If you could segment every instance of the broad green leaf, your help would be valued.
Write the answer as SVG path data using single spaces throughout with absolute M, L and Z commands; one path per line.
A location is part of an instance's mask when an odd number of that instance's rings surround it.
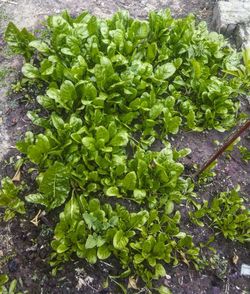
M 165 80 L 172 76 L 175 73 L 176 69 L 173 63 L 167 63 L 157 67 L 155 73 L 155 78 L 159 80 Z
M 63 130 L 64 129 L 64 125 L 65 123 L 63 119 L 58 115 L 54 112 L 53 112 L 51 116 L 51 119 L 54 126 L 59 132 Z
M 161 285 L 158 289 L 157 287 L 157 290 L 159 294 L 170 294 L 173 293 L 169 290 L 170 289 L 165 286 Z
M 90 212 L 95 212 L 95 211 L 100 209 L 100 201 L 98 199 L 94 198 L 90 200 L 89 203 L 88 207 Z
M 138 229 L 139 229 L 147 222 L 149 215 L 148 211 L 146 210 L 144 210 L 137 213 L 132 213 L 130 214 L 129 229 L 133 228 Z
M 167 214 L 171 214 L 173 212 L 174 208 L 174 202 L 170 200 L 166 203 L 165 208 L 165 213 Z
M 60 88 L 60 98 L 58 102 L 64 107 L 67 109 L 71 109 L 72 108 L 75 101 L 77 97 L 76 91 L 74 85 L 71 81 L 65 80 L 67 81 L 64 81 Z
M 95 139 L 92 137 L 85 137 L 83 138 L 82 139 L 82 143 L 84 147 L 88 150 L 93 151 L 95 151 Z
M 163 109 L 163 106 L 160 102 L 159 104 L 155 104 L 150 110 L 150 111 L 149 115 L 151 119 L 156 119 L 161 113 Z
M 144 190 L 139 189 L 135 189 L 133 193 L 135 200 L 139 202 L 143 201 L 143 200 L 146 196 L 146 191 Z
M 97 257 L 102 260 L 104 260 L 108 258 L 111 254 L 111 252 L 108 247 L 107 245 L 104 245 L 100 247 L 97 250 Z
M 179 130 L 180 125 L 182 121 L 182 119 L 178 116 L 174 116 L 176 117 L 173 117 L 167 121 L 165 122 L 165 126 L 168 132 L 172 133 L 173 134 L 177 134 Z
M 27 196 L 25 198 L 26 201 L 29 202 L 37 204 L 43 205 L 47 207 L 50 205 L 49 201 L 47 196 L 43 194 L 38 193 L 36 194 L 30 194 Z
M 39 78 L 40 75 L 39 72 L 38 68 L 37 68 L 29 63 L 25 63 L 23 67 L 22 68 L 22 72 L 24 76 L 28 78 L 33 79 Z
M 44 42 L 40 40 L 33 40 L 35 41 L 31 41 L 29 44 L 29 46 L 34 48 L 38 50 L 38 51 L 42 53 L 46 53 L 49 54 L 51 50 L 50 49 L 48 45 Z
M 126 246 L 129 240 L 128 239 L 125 235 L 123 231 L 121 230 L 119 230 L 119 232 L 118 230 L 114 236 L 113 241 L 113 245 L 115 249 L 122 250 L 125 248 L 126 248 Z
M 157 263 L 155 267 L 155 271 L 154 278 L 157 279 L 158 279 L 165 276 L 166 274 L 165 268 L 159 263 Z
M 112 196 L 121 197 L 119 191 L 118 187 L 112 186 L 114 187 L 109 187 L 106 191 L 106 195 L 108 196 Z
M 141 255 L 139 254 L 135 254 L 133 258 L 133 263 L 135 264 L 139 264 L 143 262 L 145 258 Z
M 8 282 L 9 279 L 7 274 L 1 274 L 0 277 L 0 286 L 1 286 Z
M 61 205 L 66 201 L 68 194 L 70 190 L 69 177 L 69 172 L 67 167 L 63 163 L 56 162 L 56 163 L 47 169 L 47 170 L 43 175 L 42 180 L 39 186 L 39 190 L 42 194 L 34 194 L 26 197 L 27 201 L 36 203 L 44 205 L 50 210 Z
M 29 47 L 29 43 L 36 38 L 24 28 L 25 29 L 20 30 L 11 22 L 10 21 L 5 32 L 4 38 L 6 42 L 8 42 L 9 45 L 13 52 L 18 53 L 16 54 L 21 54 L 25 57 L 26 61 L 28 61 L 33 53 L 33 49 Z
M 28 156 L 32 162 L 39 164 L 44 158 L 48 152 L 49 152 L 51 147 L 48 139 L 45 135 L 41 134 L 37 135 L 37 136 L 35 145 L 31 145 L 28 149 Z
M 95 264 L 97 260 L 96 252 L 96 248 L 90 248 L 92 249 L 88 249 L 86 253 L 86 260 L 91 264 Z
M 101 139 L 105 141 L 103 142 L 106 143 L 109 141 L 109 133 L 107 129 L 103 126 L 99 126 L 101 127 L 97 127 L 96 130 L 96 139 L 99 140 Z
M 11 281 L 9 288 L 9 294 L 15 293 L 16 288 L 17 284 L 17 280 L 15 279 Z
M 128 142 L 128 133 L 124 130 L 122 130 L 118 132 L 111 140 L 109 144 L 112 146 L 126 146 Z
M 57 253 L 60 254 L 66 252 L 69 248 L 66 244 L 62 243 L 57 247 Z
M 128 173 L 122 181 L 123 188 L 126 190 L 134 190 L 136 186 L 137 178 L 136 174 L 133 170 L 133 172 Z
M 21 189 L 21 188 L 16 187 L 12 180 L 10 178 L 6 177 L 1 181 L 1 185 L 2 187 L 0 190 L 0 207 L 2 207 L 6 209 L 5 211 L 4 220 L 8 221 L 14 217 L 16 212 L 17 213 L 24 214 L 25 212 L 24 202 L 20 200 L 18 196 Z
M 97 237 L 96 239 L 93 235 L 89 235 L 86 241 L 85 247 L 86 249 L 90 249 L 96 247 L 97 243 Z
M 77 200 L 75 196 L 73 194 L 71 198 L 66 204 L 64 210 L 64 216 L 66 221 L 69 222 L 69 223 L 75 221 L 73 220 L 78 220 L 80 216 L 80 208 Z

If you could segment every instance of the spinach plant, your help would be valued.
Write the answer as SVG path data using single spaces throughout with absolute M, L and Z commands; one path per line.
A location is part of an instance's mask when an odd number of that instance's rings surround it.
M 2 187 L 0 191 L 0 207 L 1 207 L 5 208 L 4 221 L 8 221 L 14 217 L 16 213 L 25 214 L 24 200 L 23 202 L 18 196 L 19 193 L 22 189 L 22 187 L 18 187 L 14 184 L 10 178 L 6 177 L 1 181 L 1 185 Z
M 39 108 L 27 114 L 31 121 L 40 128 L 40 133 L 27 132 L 23 140 L 17 142 L 17 149 L 25 155 L 26 160 L 35 164 L 38 171 L 36 193 L 25 196 L 27 201 L 61 213 L 51 245 L 53 249 L 51 264 L 56 266 L 77 256 L 91 263 L 107 259 L 112 256 L 118 259 L 123 270 L 122 277 L 137 273 L 151 288 L 153 279 L 158 279 L 166 274 L 164 266 L 167 262 L 177 265 L 180 261 L 200 267 L 201 261 L 199 251 L 190 235 L 180 229 L 181 216 L 177 206 L 194 196 L 192 180 L 183 177 L 184 166 L 178 161 L 192 150 L 174 150 L 168 142 L 168 134 L 177 134 L 180 128 L 196 131 L 207 129 L 226 130 L 235 124 L 240 106 L 237 95 L 245 92 L 247 81 L 246 75 L 239 75 L 234 72 L 247 72 L 247 66 L 241 63 L 242 54 L 235 51 L 220 34 L 208 32 L 205 22 L 197 23 L 192 15 L 182 19 L 173 19 L 167 10 L 160 12 L 151 12 L 147 20 L 141 21 L 130 17 L 126 11 L 117 12 L 111 19 L 100 19 L 85 12 L 73 19 L 67 12 L 47 18 L 46 34 L 39 38 L 24 29 L 20 30 L 11 22 L 7 28 L 5 38 L 13 50 L 26 58 L 22 70 L 25 80 L 41 90 L 36 98 Z M 159 139 L 164 147 L 159 151 L 153 151 L 153 146 Z M 164 293 L 163 285 L 158 292 Z
M 239 186 L 234 189 L 230 191 L 221 193 L 217 196 L 212 199 L 210 203 L 208 201 L 204 201 L 203 205 L 194 212 L 190 214 L 192 220 L 197 224 L 204 227 L 204 222 L 199 219 L 208 219 L 209 225 L 213 227 L 217 232 L 222 233 L 224 237 L 232 240 L 236 240 L 242 243 L 250 241 L 250 210 L 243 205 L 244 199 L 240 197 L 239 193 Z

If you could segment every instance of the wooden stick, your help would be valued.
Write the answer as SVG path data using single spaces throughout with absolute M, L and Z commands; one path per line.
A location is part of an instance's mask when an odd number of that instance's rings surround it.
M 194 175 L 194 178 L 198 177 L 201 173 L 217 159 L 232 143 L 246 130 L 249 128 L 250 124 L 250 120 L 248 120 L 248 121 L 237 129 L 226 141 L 215 153 L 212 157 L 208 159 Z

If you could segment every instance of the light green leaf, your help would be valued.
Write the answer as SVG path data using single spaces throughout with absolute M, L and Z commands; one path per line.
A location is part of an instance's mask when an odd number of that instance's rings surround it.
M 57 247 L 57 250 L 56 250 L 58 254 L 60 254 L 66 252 L 69 248 L 66 244 L 62 243 Z
M 110 142 L 110 145 L 113 146 L 126 146 L 128 142 L 128 133 L 124 130 L 119 131 L 115 136 L 114 136 Z
M 90 200 L 89 203 L 88 207 L 90 212 L 94 212 L 100 209 L 100 201 L 98 199 L 94 198 Z
M 157 263 L 155 267 L 155 270 L 154 279 L 158 279 L 165 276 L 166 274 L 165 268 L 159 263 Z
M 159 80 L 165 80 L 172 76 L 175 73 L 176 69 L 173 63 L 167 63 L 160 66 L 158 66 L 155 72 L 155 78 Z
M 76 91 L 74 85 L 71 81 L 70 81 L 67 80 L 63 82 L 60 88 L 60 98 L 58 102 L 64 107 L 67 109 L 71 109 L 72 108 L 77 96 Z
M 112 186 L 114 187 L 109 187 L 106 191 L 106 195 L 108 196 L 112 196 L 121 197 L 120 193 L 119 195 L 119 191 L 118 187 Z
M 92 236 L 94 235 L 89 235 L 86 241 L 85 247 L 86 249 L 90 249 L 96 247 L 97 243 L 97 239 L 94 237 Z
M 139 264 L 143 262 L 145 258 L 141 255 L 139 254 L 135 254 L 134 258 L 133 259 L 133 263 L 135 264 Z
M 0 286 L 1 286 L 8 282 L 9 278 L 7 274 L 1 274 L 0 277 Z
M 136 201 L 141 202 L 146 196 L 146 192 L 145 190 L 135 189 L 133 193 L 135 200 L 138 200 Z
M 14 294 L 16 289 L 17 284 L 17 280 L 15 279 L 11 281 L 9 288 L 9 294 Z
M 171 294 L 171 291 L 169 290 L 170 289 L 165 286 L 162 285 L 158 288 L 157 289 L 158 293 L 161 294 Z
M 150 110 L 150 113 L 149 114 L 150 118 L 154 120 L 155 119 L 160 115 L 163 110 L 163 105 L 161 103 L 157 103 L 159 104 L 155 104 Z
M 51 50 L 50 49 L 48 45 L 44 42 L 40 40 L 33 40 L 35 41 L 31 41 L 29 44 L 29 46 L 34 48 L 38 50 L 39 52 L 43 53 L 47 53 L 49 54 Z
M 42 205 L 47 206 L 49 206 L 49 201 L 47 196 L 40 193 L 36 193 L 38 194 L 30 194 L 27 196 L 25 198 L 26 201 L 29 202 Z
M 111 254 L 111 252 L 108 247 L 107 245 L 102 245 L 104 246 L 99 247 L 97 251 L 97 257 L 102 260 L 104 260 L 108 258 Z
M 50 210 L 61 205 L 66 201 L 68 194 L 70 190 L 69 177 L 69 172 L 67 167 L 63 163 L 56 162 L 53 166 L 49 167 L 43 175 L 42 180 L 39 186 L 39 190 L 42 194 L 33 194 L 26 197 L 27 201 L 36 203 L 44 205 Z
M 129 173 L 125 176 L 125 177 L 122 182 L 122 184 L 125 190 L 134 190 L 136 186 L 137 177 L 135 172 L 133 171 Z
M 1 182 L 2 187 L 0 190 L 0 207 L 2 207 L 6 209 L 5 211 L 4 220 L 8 221 L 14 217 L 16 212 L 22 214 L 26 213 L 25 212 L 24 202 L 19 199 L 18 197 L 19 191 L 20 193 L 21 188 L 16 187 L 11 179 L 7 177 L 5 177 Z
M 91 264 L 95 264 L 97 260 L 96 252 L 96 248 L 90 248 L 92 249 L 88 249 L 86 253 L 86 260 Z
M 104 126 L 100 126 L 96 128 L 96 139 L 98 140 L 102 139 L 100 140 L 104 140 L 104 143 L 107 143 L 109 140 L 109 132 Z
M 39 72 L 38 68 L 35 67 L 29 63 L 25 63 L 23 67 L 22 68 L 22 72 L 24 76 L 28 78 L 33 79 L 39 78 L 40 75 Z
M 171 214 L 173 212 L 174 208 L 174 202 L 170 200 L 166 203 L 165 208 L 165 213 L 167 214 Z
M 92 137 L 86 137 L 82 138 L 82 143 L 84 147 L 91 151 L 95 151 L 95 139 Z
M 43 159 L 45 155 L 49 152 L 50 148 L 50 143 L 48 139 L 45 135 L 41 134 L 37 135 L 37 136 L 35 145 L 31 145 L 28 149 L 28 156 L 32 162 L 39 164 Z
M 124 234 L 125 233 L 121 230 L 119 230 L 119 232 L 118 230 L 114 236 L 113 241 L 113 245 L 115 249 L 122 250 L 125 248 L 126 248 L 126 246 L 129 240 L 128 239 Z

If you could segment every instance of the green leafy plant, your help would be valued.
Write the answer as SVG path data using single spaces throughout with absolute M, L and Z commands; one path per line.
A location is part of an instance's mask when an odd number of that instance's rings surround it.
M 10 178 L 6 177 L 1 181 L 1 185 L 2 187 L 0 191 L 0 207 L 1 207 L 5 208 L 4 221 L 8 221 L 14 217 L 16 213 L 22 214 L 26 213 L 25 212 L 24 202 L 18 198 L 18 194 L 22 189 L 22 187 L 18 187 L 14 185 L 14 184 Z
M 246 162 L 248 162 L 250 159 L 250 152 L 249 148 L 248 148 L 244 146 L 240 145 L 239 147 L 238 145 L 238 148 L 240 152 L 241 156 L 242 154 L 242 159 Z
M 16 293 L 18 294 L 22 294 L 22 292 L 16 292 L 17 282 L 17 280 L 16 279 L 12 280 L 9 286 L 10 287 L 6 287 L 6 283 L 10 280 L 9 279 L 8 275 L 4 274 L 0 274 L 0 290 L 2 294 L 12 294 Z
M 27 59 L 21 71 L 26 80 L 42 90 L 36 98 L 40 108 L 27 114 L 31 121 L 43 130 L 38 134 L 27 132 L 24 139 L 16 144 L 17 149 L 26 156 L 26 160 L 36 165 L 38 192 L 25 196 L 26 200 L 37 205 L 43 205 L 47 211 L 57 208 L 61 213 L 51 245 L 53 249 L 51 265 L 56 266 L 77 256 L 93 263 L 114 256 L 119 260 L 123 272 L 120 277 L 137 274 L 151 287 L 153 282 L 166 274 L 164 264 L 169 263 L 176 265 L 181 261 L 199 267 L 202 263 L 199 254 L 191 236 L 180 229 L 181 216 L 177 206 L 194 196 L 192 181 L 183 177 L 184 166 L 178 161 L 189 153 L 190 149 L 174 150 L 167 140 L 169 134 L 175 134 L 182 128 L 197 131 L 211 128 L 222 131 L 233 126 L 237 119 L 239 107 L 238 94 L 244 92 L 245 81 L 228 71 L 232 68 L 246 70 L 241 61 L 242 55 L 231 48 L 221 35 L 208 32 L 204 22 L 197 25 L 192 15 L 182 19 L 173 19 L 167 10 L 158 13 L 151 12 L 147 21 L 132 19 L 127 12 L 118 12 L 111 19 L 103 20 L 84 12 L 74 19 L 67 12 L 47 18 L 46 33 L 40 39 L 24 30 L 19 30 L 10 22 L 4 37 L 14 51 L 21 54 Z M 153 151 L 153 144 L 161 140 L 164 147 L 159 151 Z M 162 286 L 158 292 L 167 294 L 169 290 Z
M 211 182 L 214 176 L 215 178 L 216 174 L 215 169 L 216 168 L 218 161 L 216 160 L 212 162 L 199 176 L 198 183 L 202 185 L 202 184 L 206 184 Z
M 208 201 L 204 201 L 203 205 L 194 212 L 190 213 L 191 219 L 197 224 L 204 227 L 204 222 L 199 219 L 209 219 L 209 225 L 214 228 L 217 232 L 221 232 L 224 236 L 224 237 L 232 240 L 236 240 L 242 243 L 250 241 L 250 212 L 243 204 L 244 199 L 240 197 L 239 193 L 239 187 L 237 187 L 230 191 L 221 193 L 217 196 L 212 199 L 210 203 Z

